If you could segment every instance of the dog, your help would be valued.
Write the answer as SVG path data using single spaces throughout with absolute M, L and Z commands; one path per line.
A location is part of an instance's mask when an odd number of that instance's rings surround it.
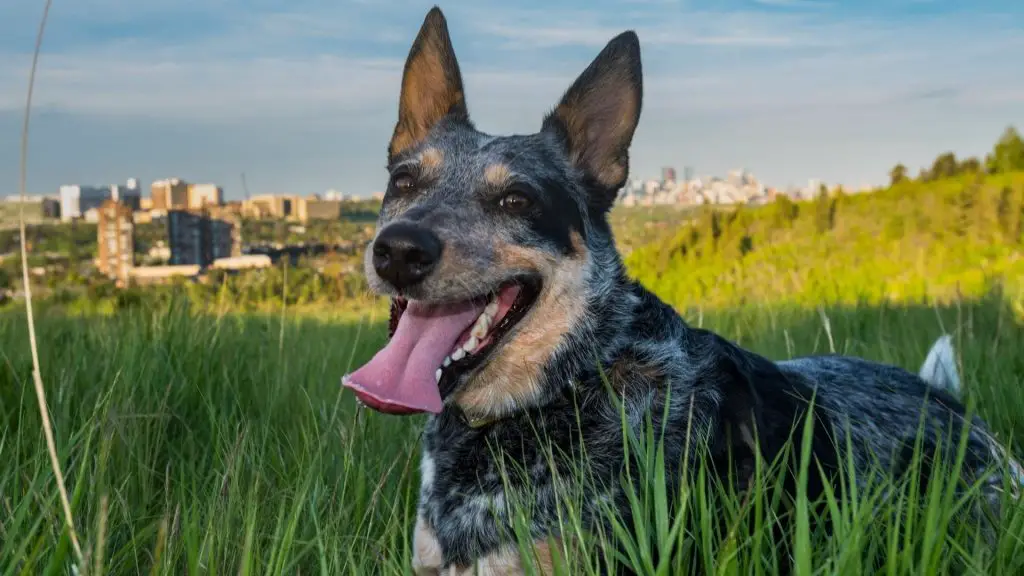
M 837 472 L 847 464 L 838 449 L 845 446 L 858 470 L 868 470 L 872 461 L 899 470 L 922 424 L 924 442 L 931 447 L 969 421 L 967 470 L 981 470 L 1003 458 L 979 418 L 969 416 L 955 394 L 960 384 L 948 339 L 937 342 L 920 374 L 851 357 L 819 356 L 773 362 L 709 331 L 688 326 L 675 310 L 626 275 L 607 217 L 628 175 L 630 145 L 642 111 L 642 73 L 639 37 L 630 30 L 612 38 L 543 119 L 538 133 L 497 137 L 478 130 L 470 118 L 461 74 L 443 13 L 435 6 L 427 15 L 411 47 L 403 71 L 396 124 L 387 151 L 389 178 L 375 236 L 365 251 L 365 271 L 371 290 L 391 299 L 389 341 L 369 362 L 341 379 L 363 405 L 387 414 L 429 413 L 423 434 L 418 514 L 413 536 L 413 569 L 418 574 L 515 574 L 523 571 L 506 508 L 513 491 L 532 494 L 532 553 L 542 572 L 550 571 L 560 539 L 556 499 L 574 461 L 584 463 L 592 478 L 619 478 L 627 461 L 623 445 L 623 425 L 636 432 L 647 422 L 660 431 L 670 495 L 696 457 L 729 458 L 748 471 L 754 458 L 775 459 L 803 421 L 812 428 L 812 454 L 822 471 Z M 590 527 L 602 523 L 601 502 L 628 516 L 629 504 L 621 485 L 609 481 L 589 497 L 580 515 Z M 808 495 L 819 494 L 828 475 L 809 480 Z M 503 474 L 507 463 L 525 471 L 521 478 Z M 551 445 L 567 457 L 548 465 Z

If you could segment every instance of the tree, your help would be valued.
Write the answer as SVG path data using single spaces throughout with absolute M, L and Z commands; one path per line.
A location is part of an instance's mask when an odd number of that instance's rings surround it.
M 792 224 L 799 216 L 800 206 L 786 195 L 781 195 L 776 200 L 773 206 L 772 227 L 776 229 L 790 228 Z
M 929 172 L 929 180 L 935 180 L 952 177 L 958 175 L 958 163 L 955 154 L 951 152 L 947 152 L 938 156 L 935 160 Z
M 894 186 L 901 182 L 905 181 L 907 178 L 907 167 L 901 163 L 898 163 L 890 172 L 890 176 L 891 186 Z
M 982 239 L 991 239 L 999 227 L 996 189 L 984 186 L 985 179 L 983 175 L 978 175 L 971 187 L 975 190 L 969 224 L 970 234 L 975 240 Z
M 1017 241 L 1020 237 L 1021 233 L 1021 223 L 1024 206 L 1024 199 L 1021 198 L 1020 190 L 1006 186 L 1002 190 L 999 199 L 997 209 L 997 216 L 1000 228 L 1006 238 L 1013 242 Z
M 1013 126 L 1009 126 L 1005 131 L 995 146 L 992 153 L 986 158 L 986 168 L 991 173 L 1004 173 L 1024 170 L 1024 141 Z
M 981 185 L 976 182 L 963 185 L 960 191 L 955 198 L 955 204 L 957 212 L 953 227 L 955 234 L 959 237 L 966 237 L 977 231 L 973 225 L 977 220 L 978 209 L 983 191 Z
M 820 193 L 815 201 L 815 227 L 818 234 L 822 234 L 832 229 L 834 221 L 834 204 L 827 191 L 825 190 Z
M 977 157 L 971 157 L 960 163 L 959 170 L 960 173 L 981 173 L 981 164 Z

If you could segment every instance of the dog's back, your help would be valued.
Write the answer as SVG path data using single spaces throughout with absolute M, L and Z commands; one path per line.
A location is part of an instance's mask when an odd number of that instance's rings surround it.
M 848 439 L 854 460 L 861 469 L 879 465 L 884 470 L 899 472 L 907 467 L 918 443 L 923 456 L 941 447 L 948 457 L 952 457 L 958 446 L 964 426 L 969 420 L 965 468 L 980 470 L 991 463 L 991 451 L 984 422 L 978 417 L 969 415 L 960 400 L 941 388 L 902 368 L 854 357 L 829 355 L 796 358 L 778 363 L 779 368 L 788 378 L 804 383 L 816 391 L 816 401 L 828 416 L 840 448 L 845 447 Z

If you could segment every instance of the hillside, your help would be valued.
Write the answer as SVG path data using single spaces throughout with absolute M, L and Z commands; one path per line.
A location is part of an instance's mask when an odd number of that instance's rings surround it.
M 724 307 L 738 304 L 775 302 L 804 304 L 897 301 L 932 302 L 954 300 L 958 295 L 975 296 L 1000 286 L 1016 295 L 1024 281 L 1024 171 L 994 175 L 968 174 L 932 181 L 905 180 L 872 194 L 823 196 L 815 201 L 796 203 L 784 199 L 763 207 L 701 212 L 692 224 L 686 224 L 631 252 L 626 259 L 630 272 L 665 299 L 679 307 Z

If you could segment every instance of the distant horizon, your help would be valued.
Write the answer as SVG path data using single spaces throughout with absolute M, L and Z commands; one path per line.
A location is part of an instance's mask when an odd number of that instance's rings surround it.
M 369 200 L 375 194 L 382 194 L 385 190 L 377 190 L 361 193 L 351 193 L 332 187 L 320 191 L 302 192 L 250 192 L 250 197 L 269 195 L 278 196 L 298 196 L 303 197 L 315 195 L 320 196 L 333 191 L 341 194 L 345 197 L 352 197 Z M 168 178 L 178 178 L 190 184 L 212 184 L 222 188 L 224 194 L 223 201 L 240 201 L 245 200 L 244 193 L 238 198 L 230 198 L 226 187 L 217 182 L 203 181 L 194 181 L 182 176 L 167 176 L 147 181 L 142 179 L 138 179 L 143 198 L 151 197 L 151 183 Z M 121 182 L 105 183 L 66 183 L 59 185 L 53 192 L 26 192 L 25 196 L 29 198 L 37 197 L 59 197 L 59 188 L 63 186 L 104 187 L 124 184 L 129 178 L 125 178 Z M 734 168 L 729 170 L 724 174 L 715 174 L 694 172 L 690 180 L 705 178 L 726 178 L 731 171 L 742 171 L 757 177 L 757 173 L 741 168 Z M 773 184 L 761 182 L 767 187 L 782 190 L 801 188 L 818 179 L 808 178 L 803 185 L 778 186 Z M 644 182 L 661 181 L 661 176 L 631 176 L 627 180 Z M 865 186 L 849 186 L 845 184 L 820 181 L 822 184 L 858 190 Z M 0 195 L 0 199 L 6 200 L 20 195 L 16 192 L 10 194 Z M 677 181 L 684 182 L 683 178 L 679 177 Z M 628 188 L 628 183 L 623 190 Z
M 839 187 L 846 190 L 855 191 L 886 186 L 888 182 L 874 184 L 868 183 L 857 185 L 835 182 L 830 182 L 815 178 L 808 178 L 804 183 L 782 186 L 762 181 L 755 172 L 744 168 L 732 168 L 721 174 L 702 173 L 694 169 L 690 180 L 709 178 L 725 179 L 731 171 L 740 171 L 753 175 L 764 187 L 784 191 L 804 188 L 814 182 L 831 187 Z M 329 187 L 321 191 L 299 192 L 274 192 L 270 191 L 250 192 L 249 197 L 270 195 L 275 196 L 293 196 L 306 197 L 315 195 L 320 196 L 333 191 L 341 194 L 345 197 L 352 197 L 368 201 L 375 194 L 383 194 L 385 190 L 376 190 L 360 193 L 346 192 L 335 187 Z M 151 197 L 151 184 L 157 181 L 172 178 L 178 178 L 190 184 L 214 184 L 223 190 L 223 201 L 228 202 L 245 200 L 244 192 L 239 192 L 240 196 L 236 198 L 230 197 L 227 187 L 217 182 L 194 180 L 181 176 L 171 176 L 157 177 L 148 181 L 140 178 L 136 178 L 140 184 L 141 196 L 147 198 Z M 107 183 L 61 183 L 53 192 L 26 192 L 26 198 L 58 197 L 60 186 L 75 186 L 104 187 L 125 184 L 131 176 L 119 182 Z M 623 190 L 628 190 L 630 182 L 640 181 L 644 182 L 661 181 L 661 176 L 636 176 L 630 175 Z M 8 200 L 20 195 L 16 192 L 0 196 L 0 200 Z M 974 156 L 983 162 L 985 154 L 969 156 L 956 156 L 961 160 Z M 664 166 L 676 169 L 679 183 L 685 179 L 679 174 L 680 168 L 676 166 Z M 913 173 L 915 167 L 907 166 L 908 172 Z M 890 166 L 889 170 L 896 166 L 898 162 Z M 927 166 L 922 166 L 917 169 L 927 168 Z
M 697 173 L 724 175 L 731 167 L 744 166 L 766 183 L 785 189 L 814 179 L 854 188 L 886 184 L 889 170 L 899 162 L 916 171 L 944 152 L 983 157 L 1007 125 L 1024 117 L 1024 63 L 1004 64 L 1024 51 L 1024 4 L 1007 0 L 901 0 L 890 2 L 839 0 L 569 0 L 553 8 L 532 0 L 516 8 L 494 0 L 442 2 L 462 69 L 471 116 L 482 131 L 498 134 L 534 131 L 561 94 L 611 37 L 627 28 L 639 32 L 645 72 L 643 112 L 632 150 L 633 174 L 655 176 L 662 166 L 693 167 Z M 219 183 L 228 199 L 242 199 L 240 173 L 245 172 L 251 194 L 330 189 L 364 197 L 385 186 L 385 149 L 395 122 L 401 70 L 410 45 L 432 1 L 403 3 L 348 0 L 327 4 L 306 0 L 252 6 L 239 0 L 211 3 L 200 0 L 85 0 L 53 7 L 40 61 L 31 126 L 28 189 L 46 194 L 63 183 L 114 184 L 131 175 L 145 181 L 185 173 L 190 181 Z M 33 3 L 9 3 L 0 9 L 0 131 L 19 133 L 30 53 L 41 8 Z M 0 187 L 16 186 L 19 151 L 16 136 L 0 141 Z

